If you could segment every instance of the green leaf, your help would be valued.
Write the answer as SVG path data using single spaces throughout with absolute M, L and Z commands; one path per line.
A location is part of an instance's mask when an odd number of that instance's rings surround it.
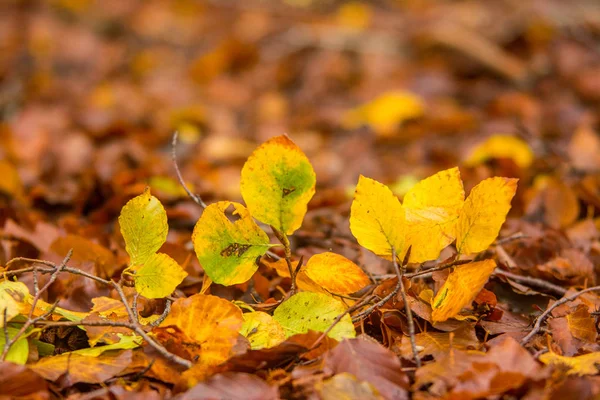
M 136 291 L 141 295 L 147 298 L 163 298 L 170 295 L 183 280 L 187 276 L 187 272 L 174 260 L 168 255 L 161 253 L 152 254 L 141 267 L 135 271 L 134 279 Z
M 131 349 L 139 347 L 142 343 L 142 339 L 140 336 L 132 335 L 127 335 L 117 334 L 122 339 L 117 343 L 111 344 L 103 346 L 99 346 L 77 350 L 69 353 L 71 354 L 75 354 L 92 357 L 98 357 L 103 353 L 110 350 L 120 350 Z
M 258 311 L 243 314 L 244 323 L 240 331 L 240 334 L 246 337 L 249 341 L 252 349 L 257 349 L 273 347 L 284 341 L 286 338 L 285 332 L 281 325 L 268 314 L 264 312 Z
M 239 203 L 223 201 L 209 205 L 205 210 L 195 226 L 192 238 L 196 254 L 207 275 L 216 283 L 224 285 L 231 285 L 247 281 L 257 269 L 256 259 L 266 253 L 267 249 L 271 246 L 267 234 L 258 227 L 245 207 Z M 234 209 L 234 217 L 240 218 L 233 222 L 229 220 L 225 212 L 231 204 Z
M 23 335 L 12 345 L 8 352 L 6 356 L 6 361 L 12 362 L 16 364 L 24 365 L 28 359 L 29 347 L 27 336 Z M 9 336 L 12 339 L 19 331 L 19 329 L 11 326 L 8 326 L 7 328 Z M 4 349 L 5 343 L 5 338 L 4 333 L 0 333 L 0 353 Z
M 272 226 L 282 233 L 291 234 L 300 227 L 307 210 L 307 205 L 315 192 L 316 175 L 308 159 L 298 146 L 286 136 L 282 135 L 271 139 L 264 143 L 255 150 L 245 163 L 241 173 L 241 194 L 252 216 L 262 222 Z
M 309 292 L 302 292 L 292 296 L 278 307 L 275 311 L 273 317 L 284 329 L 287 337 L 297 334 L 305 333 L 311 330 L 322 332 L 326 331 L 340 314 L 344 313 L 346 308 L 341 302 L 325 294 Z M 345 315 L 341 320 L 328 334 L 329 337 L 338 340 L 355 337 L 355 331 L 350 315 Z
M 145 263 L 153 254 L 157 252 L 162 245 L 166 241 L 168 230 L 167 215 L 162 205 L 158 199 L 150 194 L 150 189 L 147 187 L 143 194 L 132 199 L 122 208 L 119 220 L 120 229 L 126 245 L 126 250 L 131 259 L 130 265 L 140 265 Z

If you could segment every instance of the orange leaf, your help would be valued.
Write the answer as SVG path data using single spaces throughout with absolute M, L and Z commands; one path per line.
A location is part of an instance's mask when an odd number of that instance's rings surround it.
M 309 260 L 304 270 L 307 276 L 323 288 L 333 293 L 346 294 L 354 293 L 370 283 L 369 279 L 365 273 L 355 263 L 340 255 L 329 252 L 313 255 Z

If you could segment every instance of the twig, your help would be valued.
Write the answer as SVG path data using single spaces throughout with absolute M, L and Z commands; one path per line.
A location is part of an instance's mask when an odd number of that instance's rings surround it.
M 182 186 L 190 198 L 201 207 L 204 209 L 208 206 L 206 204 L 199 195 L 192 193 L 185 183 L 181 174 L 177 161 L 176 149 L 178 137 L 178 133 L 176 130 L 173 135 L 172 142 L 172 157 L 173 163 L 179 182 Z
M 291 258 L 292 256 L 291 249 L 291 245 L 287 235 L 283 232 L 278 231 L 275 227 L 271 226 L 272 231 L 279 241 L 283 244 L 284 250 L 284 257 L 290 274 L 291 282 L 290 294 L 292 295 L 296 293 L 296 287 L 297 289 L 296 280 L 296 272 L 302 264 L 299 263 L 296 268 L 293 267 Z
M 0 360 L 4 361 L 11 347 L 25 334 L 28 329 L 38 321 L 44 319 L 53 313 L 58 303 L 58 301 L 54 303 L 50 309 L 46 311 L 41 315 L 35 318 L 33 318 L 34 311 L 41 296 L 55 281 L 60 273 L 64 271 L 67 263 L 70 259 L 74 249 L 70 249 L 60 265 L 56 267 L 50 278 L 43 287 L 35 291 L 31 306 L 25 323 L 21 328 L 10 340 L 6 340 L 4 346 L 2 353 L 0 356 Z M 7 322 L 5 317 L 4 323 L 6 328 L 5 335 L 7 334 Z M 35 281 L 36 290 L 37 288 L 37 278 Z M 35 268 L 34 273 L 37 271 Z
M 170 312 L 171 308 L 172 300 L 168 299 L 166 299 L 165 309 L 159 318 L 151 323 L 149 325 L 153 327 L 159 326 L 166 318 Z
M 416 367 L 419 368 L 421 367 L 421 362 L 416 345 L 414 322 L 410 305 L 407 300 L 405 289 L 403 283 L 403 274 L 405 266 L 408 260 L 408 256 L 406 257 L 404 262 L 402 268 L 399 268 L 397 261 L 394 247 L 392 247 L 392 255 L 394 268 L 397 275 L 400 286 L 400 292 L 404 303 L 406 316 L 408 321 L 409 337 L 413 354 L 415 361 Z M 410 247 L 409 250 L 410 253 Z
M 586 293 L 594 291 L 600 291 L 600 286 L 597 286 L 589 288 L 580 291 L 570 296 L 562 298 L 554 303 L 543 312 L 537 319 L 532 331 L 521 340 L 521 345 L 525 345 L 540 331 L 542 323 L 545 321 L 553 310 L 561 305 L 569 302 L 574 300 L 578 297 Z
M 10 338 L 8 330 L 8 326 L 7 313 L 8 309 L 6 306 L 3 311 L 3 330 L 5 341 L 5 346 L 10 340 Z
M 379 301 L 371 306 L 370 307 L 353 318 L 353 320 L 359 320 L 371 314 L 375 309 L 380 307 L 384 305 L 391 299 L 397 295 L 402 286 L 400 281 L 398 281 L 392 292 L 391 292 Z M 408 260 L 410 253 L 410 247 L 404 260 Z M 395 250 L 396 249 L 392 248 L 393 258 L 395 258 Z M 400 275 L 396 274 L 397 275 L 393 275 L 397 277 Z
M 143 327 L 137 320 L 129 304 L 121 286 L 117 282 L 110 280 L 106 280 L 78 269 L 74 268 L 66 267 L 65 262 L 59 266 L 49 261 L 43 260 L 24 258 L 20 257 L 12 260 L 7 263 L 7 267 L 12 263 L 17 261 L 37 263 L 48 266 L 49 268 L 31 267 L 5 272 L 6 275 L 11 276 L 36 270 L 42 273 L 50 273 L 58 275 L 59 272 L 66 272 L 84 277 L 98 282 L 114 288 L 125 308 L 129 319 L 129 323 L 118 322 L 114 321 L 93 321 L 85 322 L 81 321 L 73 323 L 69 321 L 65 324 L 58 322 L 53 322 L 53 326 L 111 326 L 128 328 L 140 336 L 159 353 L 168 360 L 183 366 L 187 368 L 191 368 L 192 362 L 171 353 L 159 343 L 154 340 L 144 331 Z M 28 319 L 19 332 L 24 332 L 31 326 L 37 324 L 53 312 L 56 304 L 52 308 L 41 316 L 34 319 Z M 41 295 L 54 280 L 51 277 L 50 282 L 40 289 L 39 294 Z M 5 345 L 5 350 L 0 360 L 4 359 L 8 349 Z M 11 339 L 13 343 L 19 338 L 16 336 Z M 32 310 L 36 307 L 34 303 Z
M 510 272 L 499 269 L 494 270 L 494 275 L 498 276 L 500 275 L 520 283 L 523 283 L 529 286 L 536 287 L 534 288 L 544 289 L 552 293 L 560 296 L 564 296 L 567 291 L 565 288 L 559 286 L 547 281 L 540 279 L 532 277 L 518 275 Z

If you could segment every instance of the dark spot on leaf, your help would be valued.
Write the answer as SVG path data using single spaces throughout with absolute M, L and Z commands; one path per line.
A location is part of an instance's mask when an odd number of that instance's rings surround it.
M 285 197 L 296 190 L 296 188 L 294 187 L 290 188 L 283 188 L 283 196 L 281 197 Z
M 248 244 L 244 244 L 234 243 L 228 246 L 221 251 L 220 254 L 221 256 L 228 257 L 235 255 L 236 257 L 240 257 L 252 246 Z

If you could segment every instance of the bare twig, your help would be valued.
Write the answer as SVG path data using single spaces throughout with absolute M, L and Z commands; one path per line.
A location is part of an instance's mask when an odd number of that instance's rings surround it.
M 165 309 L 159 318 L 151 323 L 149 325 L 153 327 L 159 326 L 166 318 L 170 312 L 171 308 L 172 300 L 168 299 L 166 299 Z
M 275 227 L 271 226 L 272 231 L 277 238 L 282 244 L 284 248 L 284 257 L 290 274 L 291 282 L 290 294 L 292 295 L 296 293 L 296 287 L 297 289 L 296 280 L 296 271 L 299 270 L 300 263 L 294 268 L 291 258 L 292 256 L 291 249 L 291 245 L 287 235 L 283 232 L 278 231 Z
M 192 193 L 185 183 L 181 174 L 177 161 L 176 149 L 178 137 L 178 133 L 176 130 L 173 135 L 172 142 L 172 157 L 173 163 L 179 182 L 182 186 L 190 198 L 201 207 L 204 209 L 208 206 L 206 204 L 199 195 Z
M 6 306 L 3 311 L 3 331 L 5 342 L 5 346 L 10 340 L 10 338 L 8 330 L 8 326 L 7 313 L 8 309 Z
M 42 288 L 37 289 L 37 277 L 35 281 L 36 290 L 32 302 L 25 324 L 21 328 L 10 340 L 6 340 L 0 357 L 0 361 L 4 361 L 11 347 L 25 334 L 28 329 L 38 321 L 46 318 L 53 313 L 58 303 L 58 301 L 54 303 L 50 309 L 46 310 L 43 314 L 33 319 L 34 312 L 42 294 L 47 291 L 50 286 L 54 283 L 60 273 L 64 271 L 67 263 L 70 259 L 74 250 L 71 248 L 59 266 L 55 266 L 50 278 Z M 6 317 L 4 323 L 7 327 Z M 36 273 L 37 269 L 33 269 L 34 273 Z M 5 336 L 7 333 L 7 329 L 6 327 Z
M 497 268 L 494 272 L 494 275 L 499 276 L 503 276 L 516 282 L 525 284 L 532 287 L 540 289 L 544 289 L 549 292 L 556 295 L 563 296 L 567 291 L 566 289 L 560 286 L 556 285 L 544 280 L 532 277 L 518 275 L 507 271 L 502 270 Z
M 31 267 L 5 272 L 6 275 L 11 276 L 29 272 L 36 270 L 42 273 L 51 273 L 52 275 L 49 281 L 44 287 L 39 290 L 38 298 L 54 281 L 60 272 L 67 272 L 75 275 L 79 275 L 114 288 L 125 308 L 128 316 L 129 322 L 105 321 L 65 321 L 53 322 L 44 325 L 59 326 L 108 326 L 123 327 L 131 330 L 140 336 L 159 353 L 168 360 L 188 368 L 192 367 L 192 362 L 169 352 L 168 350 L 149 336 L 138 321 L 134 313 L 120 284 L 111 280 L 106 280 L 78 269 L 65 266 L 68 259 L 59 266 L 49 261 L 43 260 L 24 258 L 15 258 L 7 263 L 7 266 L 16 261 L 36 263 L 49 266 L 45 268 L 39 267 Z M 41 321 L 51 314 L 56 306 L 56 304 L 41 316 L 31 319 L 32 313 L 20 330 L 21 333 L 12 338 L 10 346 L 31 326 L 42 323 Z M 5 345 L 4 351 L 1 360 L 5 358 L 7 352 L 10 347 Z M 33 310 L 37 301 L 34 297 Z M 160 317 L 164 320 L 163 316 Z
M 578 297 L 586 293 L 594 291 L 600 291 L 600 286 L 597 286 L 589 288 L 580 291 L 570 296 L 562 298 L 554 303 L 543 312 L 537 319 L 532 331 L 521 340 L 521 345 L 525 345 L 541 330 L 541 326 L 548 317 L 553 310 L 561 305 L 569 302 L 574 300 Z
M 410 305 L 407 300 L 407 296 L 405 290 L 403 282 L 403 275 L 405 266 L 408 260 L 408 254 L 406 258 L 405 256 L 405 261 L 402 266 L 402 268 L 399 268 L 396 257 L 395 249 L 392 246 L 392 255 L 394 268 L 397 275 L 400 287 L 400 292 L 404 303 L 406 316 L 408 321 L 409 337 L 413 354 L 415 361 L 416 367 L 419 368 L 421 367 L 421 362 L 416 345 L 414 322 Z

